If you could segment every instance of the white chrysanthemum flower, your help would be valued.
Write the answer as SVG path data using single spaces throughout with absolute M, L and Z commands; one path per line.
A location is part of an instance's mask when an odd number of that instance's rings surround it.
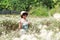
M 40 36 L 45 38 L 46 37 L 48 32 L 47 31 L 46 29 L 41 29 L 40 34 Z
M 46 36 L 46 40 L 52 40 L 52 36 L 54 32 L 53 31 L 49 31 L 47 35 Z
M 44 26 L 40 24 L 38 27 L 40 29 Z
M 15 38 L 12 40 L 21 40 L 19 38 Z
M 60 18 L 60 14 L 58 13 L 56 13 L 52 16 L 56 19 L 59 20 Z
M 43 25 L 43 29 L 48 27 L 47 26 L 47 25 Z
M 40 36 L 42 40 L 45 40 L 43 39 L 47 40 L 51 40 L 53 33 L 53 31 L 48 31 L 44 29 L 43 29 L 39 32 L 41 32 L 39 36 Z
M 21 36 L 20 39 L 21 40 L 38 40 L 36 39 L 38 38 L 34 37 L 34 34 L 30 34 L 26 35 L 25 34 Z
M 58 32 L 53 36 L 57 37 L 54 39 L 59 40 L 60 40 L 60 35 L 59 37 L 60 33 L 60 32 Z

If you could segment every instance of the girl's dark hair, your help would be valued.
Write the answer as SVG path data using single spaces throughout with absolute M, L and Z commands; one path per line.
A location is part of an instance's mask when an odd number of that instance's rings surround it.
M 28 16 L 28 13 L 23 13 L 21 16 L 22 19 L 24 15 Z

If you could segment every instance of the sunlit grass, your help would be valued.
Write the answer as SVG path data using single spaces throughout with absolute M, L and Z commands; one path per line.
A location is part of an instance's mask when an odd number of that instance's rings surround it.
M 18 29 L 18 24 L 20 19 L 20 15 L 0 15 L 0 40 L 20 40 L 24 39 L 25 40 L 60 40 L 60 35 L 59 37 L 60 33 L 60 21 L 57 21 L 55 18 L 51 17 L 42 17 L 44 18 L 38 17 L 30 17 L 32 16 L 27 17 L 30 22 L 32 23 L 29 28 L 28 32 L 25 34 L 20 34 L 20 31 L 16 31 L 17 27 Z

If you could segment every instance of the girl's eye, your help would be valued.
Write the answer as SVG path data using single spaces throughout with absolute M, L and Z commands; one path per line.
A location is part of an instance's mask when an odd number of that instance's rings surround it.
M 23 15 L 26 16 L 28 15 Z

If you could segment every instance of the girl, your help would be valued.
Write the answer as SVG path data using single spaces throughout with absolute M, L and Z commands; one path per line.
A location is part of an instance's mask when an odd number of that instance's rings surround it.
M 21 14 L 21 18 L 19 24 L 19 29 L 23 29 L 27 31 L 30 24 L 30 21 L 29 23 L 27 19 L 26 19 L 28 15 L 28 12 L 24 11 L 22 11 Z

